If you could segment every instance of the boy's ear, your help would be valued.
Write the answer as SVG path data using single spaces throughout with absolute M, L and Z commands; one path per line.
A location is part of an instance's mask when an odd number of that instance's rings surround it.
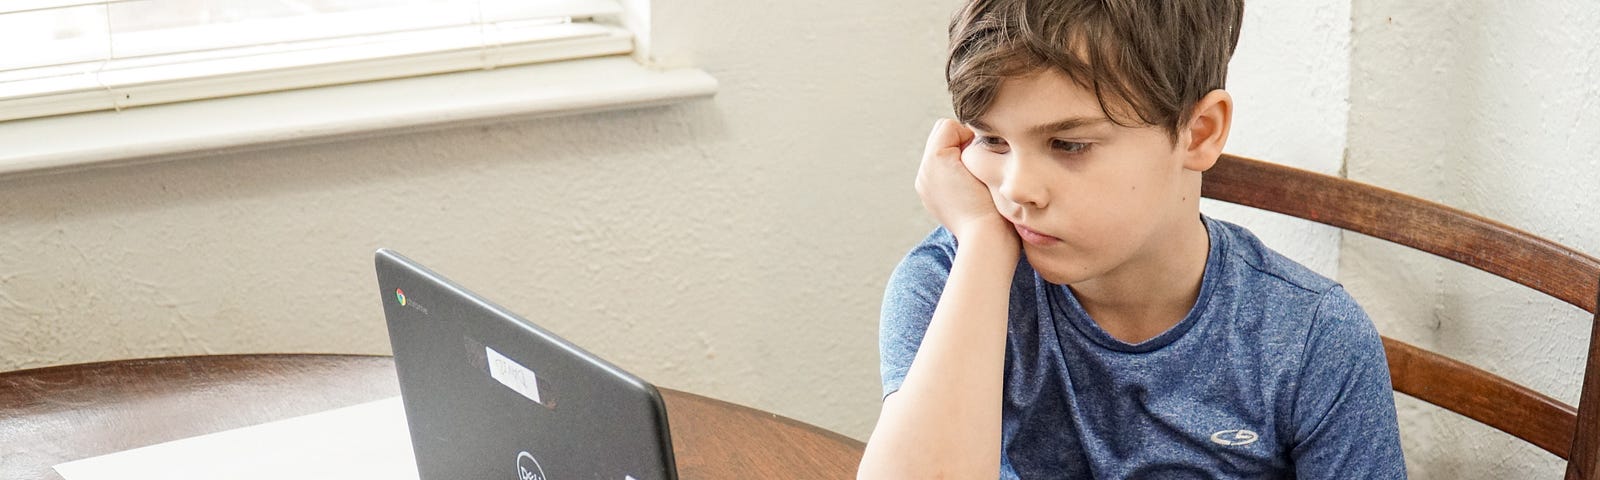
M 1225 90 L 1217 89 L 1210 92 L 1196 103 L 1180 137 L 1180 147 L 1185 169 L 1198 172 L 1206 171 L 1215 164 L 1226 143 L 1231 126 L 1232 106 L 1232 97 Z

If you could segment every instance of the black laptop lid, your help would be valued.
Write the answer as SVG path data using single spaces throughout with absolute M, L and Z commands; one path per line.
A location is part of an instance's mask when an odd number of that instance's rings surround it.
M 376 252 L 376 268 L 402 395 L 421 480 L 492 479 L 539 480 L 598 479 L 676 480 L 664 403 L 655 387 L 524 319 L 481 298 L 399 254 L 385 249 Z

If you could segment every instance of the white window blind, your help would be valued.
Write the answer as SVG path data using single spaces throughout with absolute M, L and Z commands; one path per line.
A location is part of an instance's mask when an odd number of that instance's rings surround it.
M 634 38 L 614 20 L 621 11 L 614 0 L 0 0 L 0 121 L 292 89 L 631 52 Z

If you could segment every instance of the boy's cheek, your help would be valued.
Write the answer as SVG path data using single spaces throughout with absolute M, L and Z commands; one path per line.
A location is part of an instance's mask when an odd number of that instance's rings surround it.
M 992 190 L 998 185 L 1003 167 L 1000 162 L 993 158 L 996 155 L 991 152 L 970 150 L 962 155 L 963 162 L 973 175 Z
M 974 143 L 969 143 L 961 149 L 961 159 L 964 165 L 971 171 L 976 172 L 978 157 L 981 153 L 980 148 Z

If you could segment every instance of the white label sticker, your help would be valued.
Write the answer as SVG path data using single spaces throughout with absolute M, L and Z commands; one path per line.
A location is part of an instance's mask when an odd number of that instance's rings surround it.
M 494 350 L 486 345 L 485 350 L 490 376 L 502 384 L 537 403 L 543 404 L 537 385 L 537 378 L 535 372 Z

